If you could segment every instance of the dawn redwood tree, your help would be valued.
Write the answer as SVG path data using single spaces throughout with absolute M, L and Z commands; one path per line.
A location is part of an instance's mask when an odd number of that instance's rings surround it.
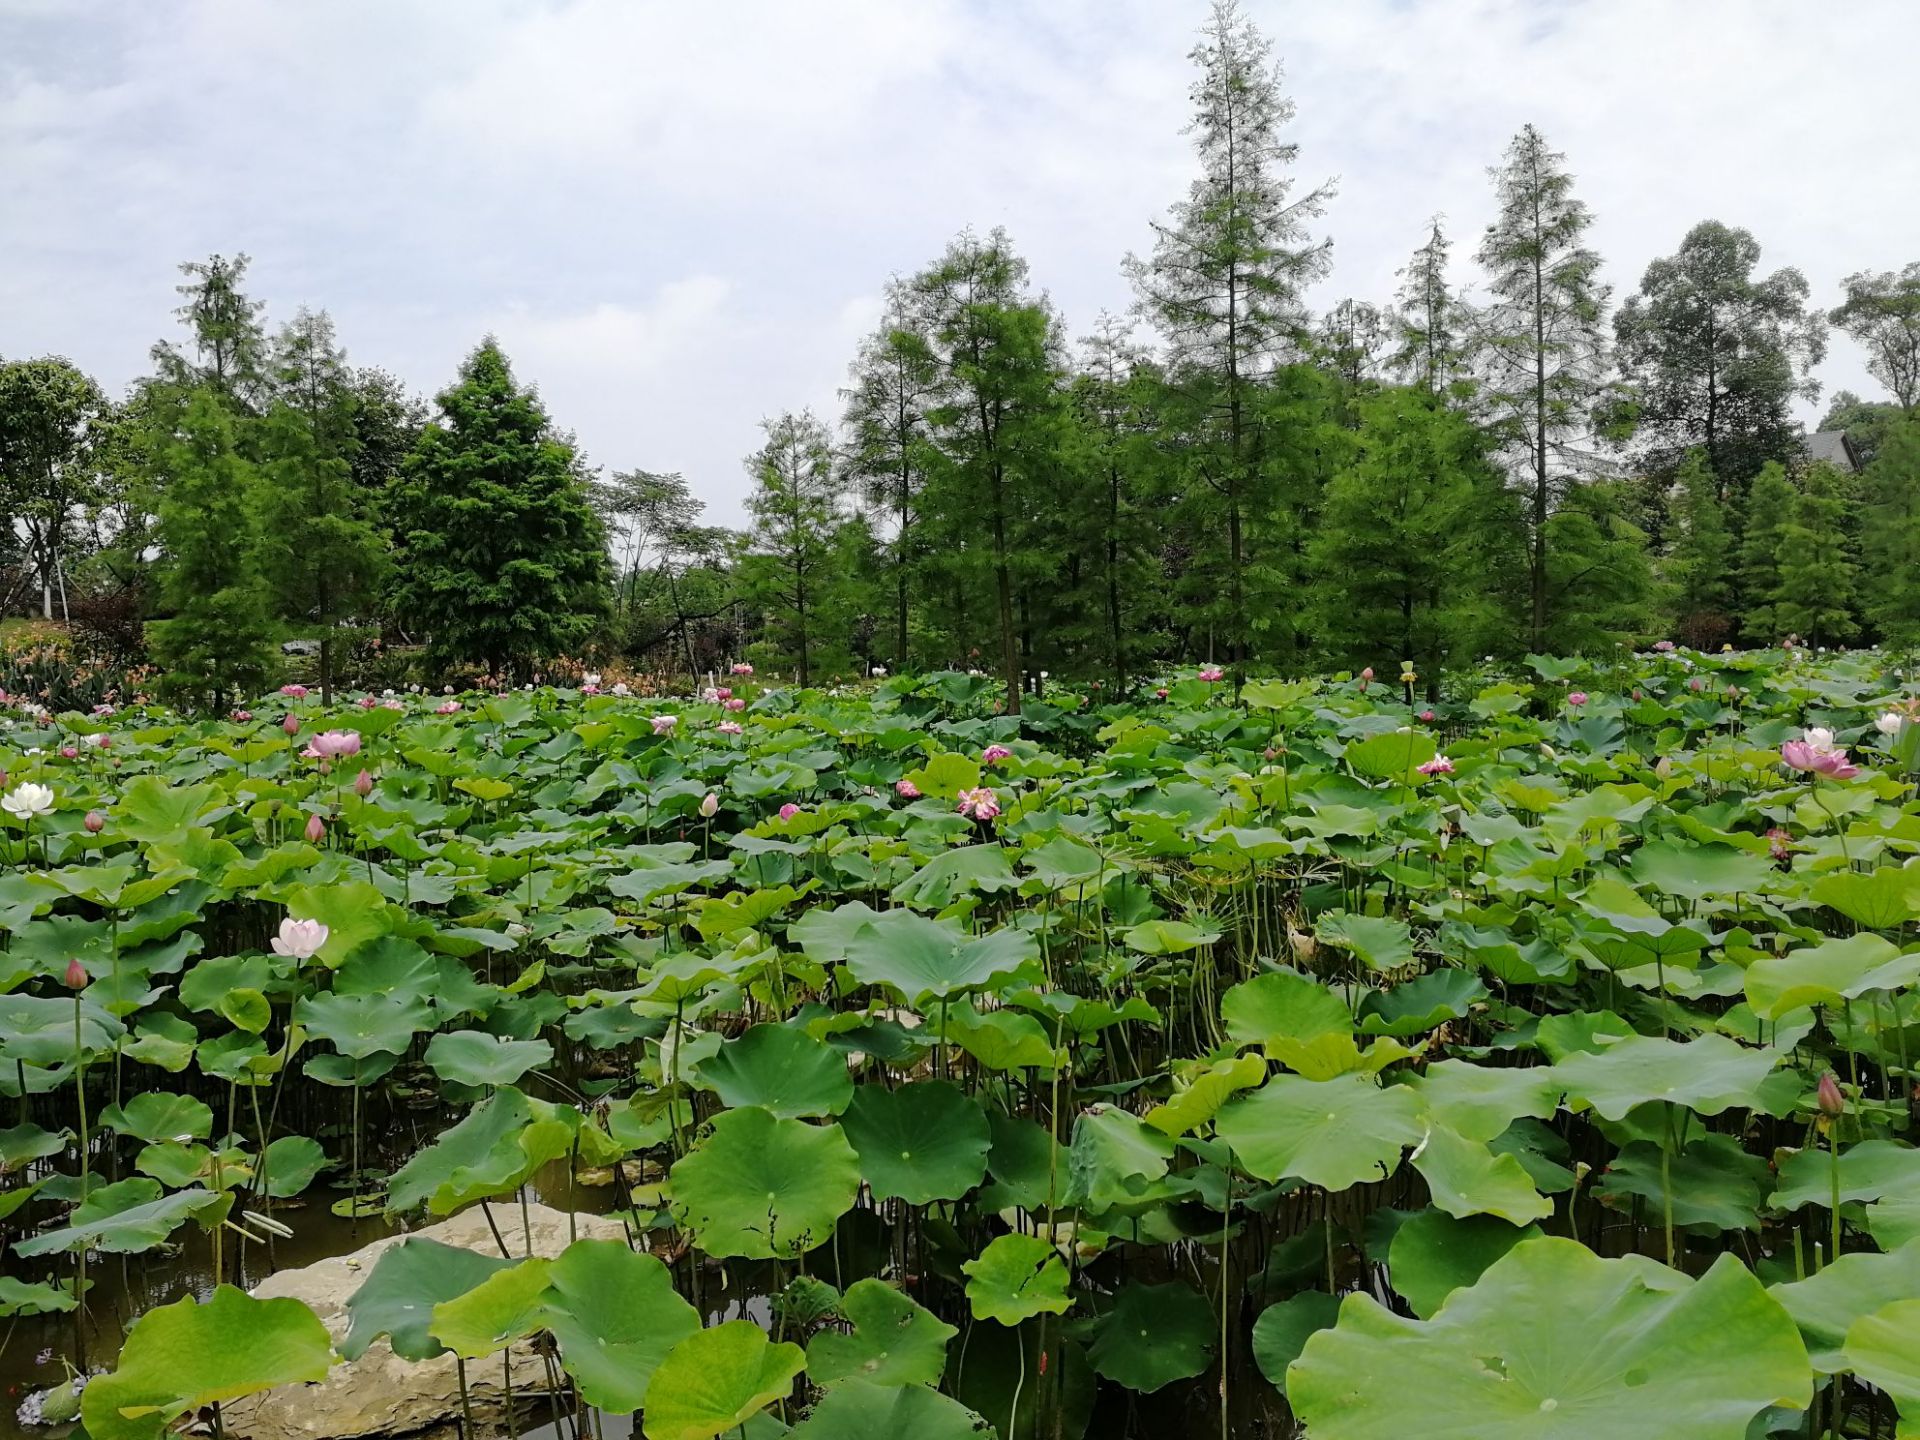
M 1392 332 L 1386 366 L 1399 377 L 1436 398 L 1452 393 L 1464 376 L 1467 338 L 1462 304 L 1451 288 L 1447 272 L 1451 244 L 1438 219 L 1433 220 L 1427 241 L 1414 252 L 1408 264 L 1399 272 L 1402 282 L 1387 320 Z
M 893 664 L 904 667 L 911 663 L 912 575 L 924 549 L 918 527 L 931 443 L 927 417 L 936 395 L 939 368 L 910 284 L 897 280 L 889 284 L 887 303 L 879 328 L 862 342 L 851 371 L 851 384 L 844 390 L 845 466 L 848 479 L 860 488 L 864 502 L 890 526 L 889 558 L 894 602 Z
M 1535 651 L 1545 647 L 1554 585 L 1548 551 L 1551 518 L 1559 502 L 1594 465 L 1596 416 L 1609 398 L 1603 324 L 1609 290 L 1598 278 L 1601 257 L 1584 243 L 1592 213 L 1573 193 L 1573 177 L 1539 130 L 1528 124 L 1511 141 L 1503 164 L 1492 171 L 1499 213 L 1484 236 L 1477 258 L 1489 275 L 1492 303 L 1477 316 L 1477 351 L 1489 413 L 1526 500 L 1529 530 L 1529 633 Z
M 65 557 L 80 537 L 87 512 L 100 502 L 103 493 L 96 453 L 114 409 L 93 379 L 61 357 L 0 363 L 0 505 L 23 542 L 27 559 L 39 583 L 43 617 L 53 618 L 56 590 L 65 606 L 67 579 Z
M 1647 470 L 1671 474 L 1690 450 L 1697 446 L 1724 502 L 1743 494 L 1748 482 L 1769 459 L 1794 464 L 1800 450 L 1800 427 L 1791 410 L 1796 401 L 1818 395 L 1812 371 L 1825 354 L 1824 320 L 1807 310 L 1808 284 L 1799 271 L 1789 268 L 1757 275 L 1760 248 L 1750 232 L 1707 220 L 1690 230 L 1674 255 L 1653 260 L 1645 272 L 1638 293 L 1628 298 L 1615 318 L 1616 353 L 1633 400 Z
M 1777 554 L 1778 584 L 1772 600 L 1775 623 L 1783 630 L 1798 634 L 1811 645 L 1840 644 L 1851 640 L 1860 630 L 1855 613 L 1857 572 L 1846 522 L 1854 502 L 1848 477 L 1826 464 L 1809 465 L 1801 479 L 1800 490 L 1779 533 Z
M 1866 350 L 1868 370 L 1886 387 L 1905 414 L 1911 416 L 1920 402 L 1920 262 L 1914 262 L 1897 272 L 1862 272 L 1849 276 L 1843 283 L 1847 299 L 1828 315 L 1832 324 L 1858 342 Z
M 1863 608 L 1882 636 L 1892 643 L 1910 648 L 1920 644 L 1920 417 L 1893 427 L 1862 479 L 1866 523 L 1862 526 Z
M 1701 448 L 1687 451 L 1674 480 L 1674 523 L 1665 566 L 1667 583 L 1671 587 L 1676 631 L 1686 644 L 1714 650 L 1731 636 L 1733 599 L 1733 545 L 1717 480 Z
M 180 393 L 199 388 L 209 389 L 236 414 L 256 414 L 270 385 L 271 349 L 263 323 L 264 303 L 251 299 L 243 289 L 250 258 L 243 253 L 230 258 L 215 254 L 206 261 L 186 261 L 179 267 L 186 280 L 175 288 L 183 300 L 175 313 L 192 334 L 191 348 L 185 350 L 168 341 L 159 342 L 152 351 L 158 383 Z
M 582 644 L 606 610 L 608 565 L 604 529 L 592 506 L 573 446 L 558 436 L 535 392 L 517 384 L 498 344 L 490 336 L 463 362 L 457 382 L 436 397 L 437 417 L 427 425 L 388 495 L 387 514 L 396 550 L 389 601 L 403 623 L 426 633 L 429 656 L 436 665 L 480 664 L 493 677 L 528 675 L 542 660 Z
M 1029 522 L 1047 487 L 1060 479 L 1066 406 L 1057 321 L 1049 303 L 1028 293 L 1026 263 L 1015 254 L 1004 232 L 996 230 L 983 239 L 966 233 L 913 282 L 937 368 L 936 398 L 927 415 L 932 447 L 924 503 L 926 536 L 960 584 L 982 568 L 991 579 L 994 622 L 1008 713 L 1018 713 L 1023 680 L 1015 595 L 1026 579 L 1051 563 L 1047 542 Z
M 311 629 L 319 643 L 319 681 L 324 702 L 333 701 L 335 633 L 343 620 L 368 613 L 376 599 L 386 564 L 386 544 L 369 517 L 368 495 L 355 481 L 354 460 L 359 444 L 356 390 L 328 315 L 301 310 L 280 332 L 273 357 L 272 398 L 262 424 L 263 570 L 277 597 L 279 616 L 297 629 Z
M 1157 230 L 1153 255 L 1126 261 L 1142 312 L 1167 339 L 1166 378 L 1181 402 L 1168 411 L 1187 432 L 1176 440 L 1185 457 L 1183 485 L 1188 540 L 1218 558 L 1218 600 L 1211 608 L 1236 674 L 1243 674 L 1254 631 L 1249 598 L 1249 521 L 1295 499 L 1277 492 L 1276 473 L 1259 463 L 1276 441 L 1259 435 L 1261 413 L 1254 394 L 1279 361 L 1300 352 L 1309 324 L 1301 292 L 1328 267 L 1328 246 L 1307 233 L 1332 193 L 1329 184 L 1296 195 L 1292 173 L 1298 147 L 1279 138 L 1295 112 L 1268 43 L 1232 0 L 1217 0 L 1191 58 L 1200 72 L 1190 91 L 1195 116 L 1189 127 L 1202 172 Z M 1292 605 L 1285 592 L 1270 596 L 1271 604 Z
M 836 470 L 829 431 L 811 411 L 787 412 L 762 422 L 766 442 L 746 462 L 756 485 L 746 504 L 754 522 L 747 589 L 765 609 L 794 660 L 800 686 L 812 684 L 813 662 L 822 643 L 822 618 L 840 578 L 840 529 L 844 519 L 842 476 Z
M 1785 528 L 1790 522 L 1798 493 L 1783 464 L 1769 461 L 1750 484 L 1738 552 L 1738 592 L 1743 599 L 1741 625 L 1743 640 L 1750 646 L 1768 646 L 1776 643 L 1792 628 L 1782 623 L 1774 603 L 1781 587 L 1780 557 Z

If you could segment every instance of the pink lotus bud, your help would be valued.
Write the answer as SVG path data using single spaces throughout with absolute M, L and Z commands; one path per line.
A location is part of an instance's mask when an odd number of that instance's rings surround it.
M 364 798 L 369 795 L 373 787 L 373 779 L 367 770 L 361 769 L 357 775 L 353 785 L 354 792 L 360 797 Z
M 1846 1106 L 1845 1096 L 1834 1074 L 1830 1071 L 1822 1075 L 1817 1087 L 1816 1102 L 1819 1109 L 1827 1117 L 1836 1117 L 1844 1113 Z
M 69 989 L 77 991 L 85 988 L 89 982 L 88 974 L 79 959 L 73 957 L 66 968 L 64 980 Z
M 1360 678 L 1364 681 L 1371 682 L 1375 677 L 1375 673 L 1371 665 L 1363 668 L 1360 674 Z
M 911 780 L 903 778 L 895 783 L 895 791 L 901 798 L 909 800 L 921 798 L 922 793 Z
M 77 748 L 71 745 L 61 746 L 59 753 L 64 759 L 76 759 L 79 753 Z
M 1436 719 L 1435 712 L 1431 709 L 1425 709 L 1419 713 L 1418 718 L 1424 723 L 1431 723 Z
M 699 810 L 703 817 L 710 819 L 717 813 L 719 803 L 716 792 L 707 792 L 700 803 Z
M 778 818 L 783 821 L 789 820 L 800 813 L 801 807 L 794 803 L 789 802 L 782 805 L 778 812 Z
M 733 693 L 730 687 L 716 687 L 714 691 L 715 698 L 720 701 L 724 701 L 732 698 Z
M 283 719 L 282 726 L 283 730 L 289 735 L 297 734 L 300 728 L 300 722 L 297 716 L 289 711 Z
M 324 821 L 320 815 L 314 814 L 310 818 L 305 828 L 305 837 L 310 843 L 319 844 L 323 842 L 328 832 Z
M 1279 753 L 1274 747 L 1270 746 L 1264 749 L 1263 754 L 1264 758 L 1269 761 L 1276 759 Z
M 85 816 L 83 822 L 84 827 L 89 833 L 98 834 L 104 829 L 105 818 L 96 810 L 89 810 Z

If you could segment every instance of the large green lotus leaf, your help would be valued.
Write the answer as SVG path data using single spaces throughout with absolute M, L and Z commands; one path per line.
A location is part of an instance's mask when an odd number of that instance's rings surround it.
M 1665 1170 L 1671 1181 L 1672 1223 L 1681 1228 L 1720 1231 L 1758 1228 L 1757 1210 L 1765 1199 L 1769 1171 L 1764 1160 L 1746 1153 L 1734 1137 L 1713 1134 L 1691 1140 L 1679 1154 L 1667 1157 Z M 1626 1210 L 1635 1196 L 1647 1202 L 1643 1217 L 1647 1223 L 1659 1223 L 1666 1213 L 1668 1185 L 1663 1182 L 1662 1149 L 1652 1142 L 1636 1141 L 1624 1147 L 1607 1169 L 1594 1193 L 1604 1203 Z
M 305 997 L 297 1008 L 296 1019 L 313 1037 L 333 1044 L 342 1055 L 361 1060 L 377 1054 L 401 1054 L 409 1048 L 415 1035 L 432 1028 L 436 1017 L 423 999 L 414 996 L 404 999 L 374 994 L 347 995 L 325 992 Z
M 1066 1064 L 1067 1048 L 1054 1046 L 1040 1021 L 1029 1014 L 1003 1008 L 980 1012 L 964 1001 L 944 1008 L 937 1018 L 945 1022 L 939 1033 L 944 1042 L 958 1045 L 988 1070 L 1003 1071 L 1022 1069 L 1053 1071 Z
M 1207 1369 L 1218 1328 L 1212 1304 L 1185 1283 L 1146 1284 L 1130 1280 L 1120 1288 L 1111 1309 L 1089 1325 L 1088 1359 L 1096 1373 L 1133 1391 L 1154 1392 L 1175 1381 L 1199 1375 Z
M 1335 1192 L 1363 1182 L 1386 1179 L 1397 1169 L 1402 1150 L 1419 1142 L 1424 1132 L 1423 1105 L 1417 1093 L 1406 1087 L 1381 1088 L 1368 1078 L 1348 1076 L 1322 1082 L 1281 1074 L 1258 1091 L 1228 1103 L 1216 1118 L 1216 1133 L 1250 1174 L 1269 1182 L 1291 1177 Z
M 1240 1045 L 1266 1046 L 1279 1037 L 1306 1042 L 1328 1034 L 1348 1034 L 1352 1028 L 1352 1017 L 1345 1000 L 1318 981 L 1289 969 L 1262 974 L 1232 987 L 1221 997 L 1221 1011 L 1229 1036 Z
M 1849 1330 L 1860 1319 L 1893 1302 L 1920 1296 L 1920 1243 L 1910 1243 L 1891 1253 L 1856 1252 L 1844 1254 L 1807 1279 L 1774 1285 L 1771 1290 L 1798 1325 L 1816 1370 L 1830 1374 L 1849 1368 L 1844 1350 Z
M 690 1067 L 690 1077 L 699 1087 L 714 1091 L 728 1107 L 759 1106 L 784 1119 L 836 1115 L 847 1107 L 855 1092 L 844 1055 L 794 1027 L 772 1024 L 755 1025 L 736 1038 L 723 1042 L 718 1051 Z
M 1865 1211 L 1866 1225 L 1875 1242 L 1885 1250 L 1900 1249 L 1920 1239 L 1920 1193 L 1908 1193 L 1882 1199 L 1867 1206 Z
M 112 1374 L 95 1377 L 81 1394 L 82 1416 L 92 1440 L 155 1440 L 178 1418 L 191 1410 L 287 1384 L 322 1380 L 334 1359 L 326 1327 L 303 1302 L 287 1298 L 258 1300 L 233 1287 L 221 1284 L 204 1303 L 190 1297 L 149 1311 L 133 1324 Z
M 1339 1298 L 1324 1292 L 1306 1291 L 1267 1307 L 1256 1320 L 1251 1337 L 1252 1351 L 1261 1373 L 1284 1395 L 1286 1391 L 1286 1372 L 1312 1335 L 1335 1324 L 1340 1306 Z
M 803 1422 L 788 1432 L 789 1440 L 990 1440 L 996 1433 L 992 1425 L 956 1400 L 919 1385 L 902 1388 L 852 1380 L 833 1386 Z
M 1899 1436 L 1904 1440 L 1920 1434 L 1920 1300 L 1902 1298 L 1856 1321 L 1849 1329 L 1843 1350 L 1845 1368 L 1879 1389 L 1895 1402 L 1901 1417 Z
M 1795 1010 L 1815 1005 L 1836 1006 L 1876 991 L 1892 991 L 1913 985 L 1920 977 L 1920 952 L 1902 955 L 1894 945 L 1878 935 L 1866 932 L 1794 949 L 1783 955 L 1768 955 L 1750 964 L 1745 971 L 1745 991 L 1752 1009 L 1765 1020 L 1777 1020 Z
M 1359 1025 L 1362 1033 L 1401 1036 L 1427 1033 L 1450 1020 L 1466 1017 L 1472 1006 L 1487 999 L 1488 991 L 1479 977 L 1463 969 L 1447 968 L 1424 975 L 1406 984 L 1370 993 L 1359 1007 Z
M 993 1178 L 992 1192 L 998 1204 L 1010 1203 L 1024 1209 L 1037 1210 L 1065 1202 L 1070 1187 L 1067 1151 L 1044 1127 L 1032 1120 L 995 1111 L 988 1119 L 993 1140 L 988 1165 Z
M 855 1204 L 860 1184 L 859 1161 L 840 1127 L 779 1118 L 761 1107 L 744 1107 L 715 1116 L 711 1134 L 672 1167 L 669 1183 L 675 1211 L 694 1234 L 702 1250 L 713 1257 L 793 1258 L 829 1240 L 836 1220 Z
M 1374 1075 L 1390 1065 L 1415 1053 L 1400 1041 L 1389 1037 L 1380 1037 L 1363 1051 L 1351 1034 L 1324 1034 L 1304 1043 L 1287 1037 L 1274 1037 L 1266 1047 L 1270 1057 L 1308 1079 L 1323 1081 L 1346 1075 Z
M 1906 1197 L 1920 1192 L 1920 1149 L 1883 1140 L 1867 1140 L 1841 1150 L 1838 1164 L 1841 1203 L 1881 1201 L 1884 1197 Z M 1776 1211 L 1790 1211 L 1809 1204 L 1826 1207 L 1831 1204 L 1832 1176 L 1828 1151 L 1811 1147 L 1791 1154 L 1777 1164 L 1778 1183 L 1768 1205 Z
M 988 1119 L 980 1105 L 951 1083 L 935 1080 L 907 1084 L 891 1090 L 874 1084 L 857 1088 L 840 1124 L 859 1159 L 861 1171 L 876 1199 L 900 1198 L 913 1205 L 959 1199 L 984 1179 L 991 1142 Z
M 99 1122 L 117 1133 L 132 1136 L 151 1143 L 167 1140 L 205 1139 L 210 1136 L 213 1118 L 212 1108 L 195 1097 L 160 1091 L 146 1091 L 129 1099 L 123 1106 L 108 1106 L 99 1114 Z
M 1169 919 L 1153 919 L 1129 928 L 1122 937 L 1124 943 L 1131 949 L 1148 956 L 1162 956 L 1183 954 L 1217 943 L 1225 933 L 1215 924 Z
M 1484 1142 L 1463 1137 L 1444 1125 L 1434 1124 L 1414 1153 L 1413 1164 L 1426 1180 L 1436 1208 L 1459 1220 L 1474 1215 L 1492 1215 L 1518 1226 L 1552 1215 L 1553 1204 L 1535 1190 L 1530 1178 L 1514 1155 L 1493 1153 Z
M 510 1040 L 481 1031 L 465 1030 L 436 1034 L 425 1049 L 425 1061 L 441 1079 L 461 1085 L 493 1087 L 513 1085 L 529 1071 L 547 1066 L 553 1059 L 552 1045 L 544 1039 Z
M 979 764 L 969 757 L 950 752 L 943 752 L 931 756 L 923 768 L 909 773 L 905 778 L 925 795 L 945 799 L 955 798 L 962 790 L 978 788 L 981 780 Z
M 675 1344 L 700 1328 L 696 1308 L 675 1292 L 672 1274 L 658 1258 L 636 1252 L 622 1242 L 585 1239 L 572 1242 L 549 1267 L 544 1322 L 559 1347 L 562 1366 L 576 1381 L 586 1402 L 609 1413 L 628 1414 L 641 1408 L 654 1373 Z
M 1167 1101 L 1155 1106 L 1143 1117 L 1146 1124 L 1173 1138 L 1183 1135 L 1207 1123 L 1235 1093 L 1259 1085 L 1267 1074 L 1267 1066 L 1258 1056 L 1244 1055 L 1236 1058 L 1190 1068 L 1176 1074 L 1176 1089 Z
M 1418 767 L 1433 759 L 1437 753 L 1437 746 L 1430 732 L 1408 728 L 1393 733 L 1376 735 L 1347 746 L 1344 758 L 1357 774 L 1373 779 L 1387 780 L 1408 786 L 1419 781 Z
M 532 1257 L 493 1273 L 465 1293 L 434 1304 L 429 1325 L 430 1338 L 468 1361 L 484 1357 L 522 1340 L 542 1328 L 545 1317 L 542 1303 L 548 1286 L 549 1259 Z
M 94 1189 L 73 1211 L 64 1228 L 38 1233 L 15 1242 L 14 1251 L 26 1257 L 70 1251 L 82 1246 L 109 1253 L 136 1255 L 162 1244 L 189 1217 L 201 1217 L 209 1225 L 223 1219 L 231 1197 L 201 1189 L 187 1189 L 164 1195 L 160 1184 L 150 1178 L 136 1177 Z
M 1460 1059 L 1448 1059 L 1428 1067 L 1413 1084 L 1435 1121 L 1472 1140 L 1491 1141 L 1505 1133 L 1517 1118 L 1547 1118 L 1557 1112 L 1562 1086 L 1553 1068 L 1483 1065 Z
M 807 1344 L 807 1369 L 813 1383 L 824 1386 L 852 1380 L 883 1386 L 937 1385 L 946 1368 L 948 1343 L 959 1331 L 889 1285 L 874 1279 L 861 1279 L 848 1288 L 839 1308 L 852 1326 L 851 1334 L 832 1328 L 820 1330 Z
M 537 1168 L 572 1151 L 578 1129 L 578 1113 L 567 1110 L 573 1124 L 559 1117 L 560 1107 L 534 1103 L 518 1090 L 503 1087 L 473 1108 L 464 1118 L 411 1158 L 389 1180 L 388 1210 L 407 1211 L 424 1203 L 433 1214 L 448 1214 L 474 1201 L 516 1190 Z
M 70 1293 L 51 1284 L 25 1282 L 0 1273 L 0 1318 L 28 1317 L 47 1314 L 71 1312 L 78 1304 Z
M 995 893 L 1015 887 L 1018 883 L 1005 850 L 997 844 L 980 844 L 943 851 L 892 889 L 891 898 L 900 904 L 917 906 L 931 910 L 942 910 L 964 896 L 977 892 Z
M 1745 1440 L 1754 1417 L 1771 1405 L 1803 1410 L 1812 1397 L 1812 1374 L 1804 1347 L 1786 1311 L 1732 1255 L 1723 1255 L 1698 1282 L 1640 1256 L 1603 1260 L 1574 1241 L 1549 1236 L 1521 1243 L 1487 1269 L 1474 1286 L 1454 1292 L 1430 1321 L 1399 1318 L 1366 1295 L 1349 1295 L 1335 1327 L 1315 1335 L 1289 1371 L 1289 1401 L 1315 1440 L 1521 1440 Z
M 676 1343 L 657 1367 L 649 1384 L 643 1423 L 646 1440 L 711 1440 L 739 1427 L 787 1393 L 806 1363 L 799 1345 L 772 1342 L 755 1322 L 740 1320 L 694 1331 Z
M 1004 1440 L 1080 1440 L 1086 1433 L 1100 1382 L 1085 1360 L 1082 1348 L 1065 1334 L 1063 1325 L 1039 1318 L 1016 1327 L 975 1324 L 955 1347 L 945 1389 L 977 1414 L 993 1417 L 993 1431 Z
M 1598 1053 L 1572 1054 L 1555 1066 L 1555 1072 L 1571 1100 L 1583 1103 L 1609 1121 L 1619 1121 L 1638 1104 L 1660 1101 L 1681 1105 L 1703 1116 L 1717 1115 L 1731 1108 L 1754 1106 L 1758 1088 L 1771 1072 L 1778 1057 L 1771 1051 L 1746 1048 L 1726 1037 L 1711 1033 L 1688 1043 L 1640 1035 L 1617 1040 Z
M 1068 1152 L 1070 1177 L 1074 1191 L 1088 1210 L 1096 1214 L 1122 1208 L 1144 1197 L 1152 1199 L 1150 1188 L 1166 1174 L 1176 1149 L 1172 1140 L 1123 1109 L 1096 1103 L 1076 1118 Z
M 1412 936 L 1408 922 L 1391 917 L 1363 915 L 1335 911 L 1323 915 L 1315 926 L 1316 938 L 1330 946 L 1349 951 L 1370 968 L 1377 971 L 1398 970 L 1413 963 Z
M 70 1063 L 76 1056 L 76 1039 L 86 1052 L 96 1054 L 111 1050 L 116 1037 L 124 1033 L 122 1024 L 104 1011 L 81 1002 L 77 1037 L 74 1000 L 14 993 L 0 996 L 0 1061 L 8 1071 L 20 1064 L 50 1067 Z
M 1868 929 L 1893 931 L 1920 918 L 1920 868 L 1883 866 L 1865 874 L 1854 871 L 1837 871 L 1819 877 L 1811 888 L 1811 897 Z
M 63 1153 L 67 1144 L 69 1132 L 48 1130 L 28 1121 L 10 1128 L 0 1128 L 0 1166 L 10 1171 L 23 1169 L 29 1162 Z
M 966 1291 L 974 1317 L 1012 1326 L 1041 1313 L 1063 1314 L 1072 1304 L 1067 1293 L 1068 1271 L 1054 1247 L 1035 1235 L 1012 1233 L 994 1238 L 977 1257 L 963 1263 L 962 1270 L 967 1274 Z
M 294 887 L 283 897 L 289 914 L 296 918 L 317 920 L 328 927 L 328 937 L 315 956 L 325 966 L 338 967 L 360 945 L 393 931 L 395 913 L 374 885 L 362 881 L 344 880 L 328 884 Z
M 346 1304 L 350 1328 L 338 1347 L 343 1359 L 358 1360 L 379 1336 L 386 1335 L 395 1354 L 407 1360 L 422 1361 L 444 1352 L 444 1347 L 429 1333 L 435 1306 L 465 1294 L 513 1262 L 416 1235 L 382 1251 L 369 1274 Z
M 1759 891 L 1775 871 L 1768 856 L 1717 844 L 1686 845 L 1654 840 L 1636 851 L 1629 867 L 1635 879 L 1644 887 L 1691 901 Z
M 1037 944 L 1030 934 L 1008 928 L 973 939 L 951 923 L 932 920 L 908 910 L 894 910 L 865 923 L 848 949 L 847 967 L 862 984 L 889 986 L 914 1006 L 1002 983 L 1015 977 L 1037 957 Z
M 1390 1281 L 1418 1318 L 1430 1319 L 1454 1291 L 1474 1284 L 1489 1267 L 1522 1241 L 1540 1237 L 1538 1226 L 1519 1227 L 1488 1214 L 1459 1219 L 1430 1208 L 1416 1213 L 1395 1230 L 1387 1252 Z
M 1026 852 L 1021 858 L 1041 884 L 1042 893 L 1053 894 L 1062 899 L 1075 900 L 1082 898 L 1083 887 L 1100 880 L 1107 871 L 1119 868 L 1114 858 L 1105 856 L 1100 851 L 1065 836 L 1057 836 L 1046 843 Z

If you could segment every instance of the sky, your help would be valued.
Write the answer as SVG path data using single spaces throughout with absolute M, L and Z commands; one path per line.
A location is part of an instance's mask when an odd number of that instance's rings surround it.
M 354 363 L 384 366 L 430 395 L 489 331 L 596 465 L 683 472 L 717 523 L 740 523 L 761 418 L 805 405 L 834 417 L 857 342 L 876 322 L 886 281 L 926 265 L 960 229 L 1005 226 L 1076 335 L 1133 299 L 1120 264 L 1191 181 L 1189 57 L 1206 0 L 166 0 L 0 0 L 0 355 L 65 354 L 115 392 L 144 371 L 153 341 L 173 333 L 177 263 L 217 252 L 251 255 L 250 286 L 276 324 L 302 305 L 329 310 Z M 1242 0 L 1285 68 L 1302 185 L 1338 184 L 1317 232 L 1333 240 L 1333 272 L 1311 297 L 1321 309 L 1348 295 L 1381 303 L 1436 214 L 1456 237 L 1456 281 L 1477 284 L 1470 256 L 1493 209 L 1487 169 L 1528 121 L 1567 154 L 1617 297 L 1702 218 L 1752 229 L 1766 269 L 1797 266 L 1822 309 L 1837 303 L 1843 275 L 1920 260 L 1920 152 L 1904 134 L 1920 8 L 1911 0 Z M 1857 346 L 1836 333 L 1820 379 L 1878 397 Z

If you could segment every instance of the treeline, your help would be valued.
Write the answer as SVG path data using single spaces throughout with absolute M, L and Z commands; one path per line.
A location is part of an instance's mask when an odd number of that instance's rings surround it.
M 882 667 L 966 666 L 1000 673 L 1014 701 L 1045 672 L 1124 685 L 1167 659 L 1211 659 L 1241 673 L 1408 661 L 1423 675 L 1480 655 L 1589 651 L 1666 635 L 1695 644 L 1920 642 L 1920 265 L 1853 275 L 1823 309 L 1797 270 L 1766 270 L 1752 234 L 1710 220 L 1694 226 L 1616 307 L 1566 158 L 1528 125 L 1491 170 L 1497 215 L 1465 262 L 1434 221 L 1383 304 L 1347 299 L 1316 317 L 1303 299 L 1332 261 L 1320 224 L 1332 187 L 1301 182 L 1285 92 L 1266 41 L 1223 0 L 1193 53 L 1194 183 L 1124 266 L 1138 304 L 1074 339 L 1004 232 L 964 233 L 925 269 L 888 285 L 884 319 L 854 357 L 840 415 L 776 414 L 750 458 L 749 528 L 713 527 L 683 476 L 638 470 L 599 476 L 487 341 L 429 411 L 386 373 L 349 367 L 324 316 L 303 312 L 271 337 L 243 286 L 245 258 L 186 266 L 184 346 L 157 346 L 154 373 L 115 404 L 69 365 L 44 359 L 0 366 L 0 459 L 27 583 L 131 637 L 150 613 L 153 652 L 179 691 L 217 705 L 268 677 L 275 639 L 309 635 L 330 678 L 336 644 L 420 641 L 433 677 L 465 667 L 519 679 L 561 655 L 697 674 L 743 656 L 811 682 Z M 1830 325 L 1862 345 L 1888 399 L 1835 396 L 1811 448 L 1795 411 L 1813 400 Z

